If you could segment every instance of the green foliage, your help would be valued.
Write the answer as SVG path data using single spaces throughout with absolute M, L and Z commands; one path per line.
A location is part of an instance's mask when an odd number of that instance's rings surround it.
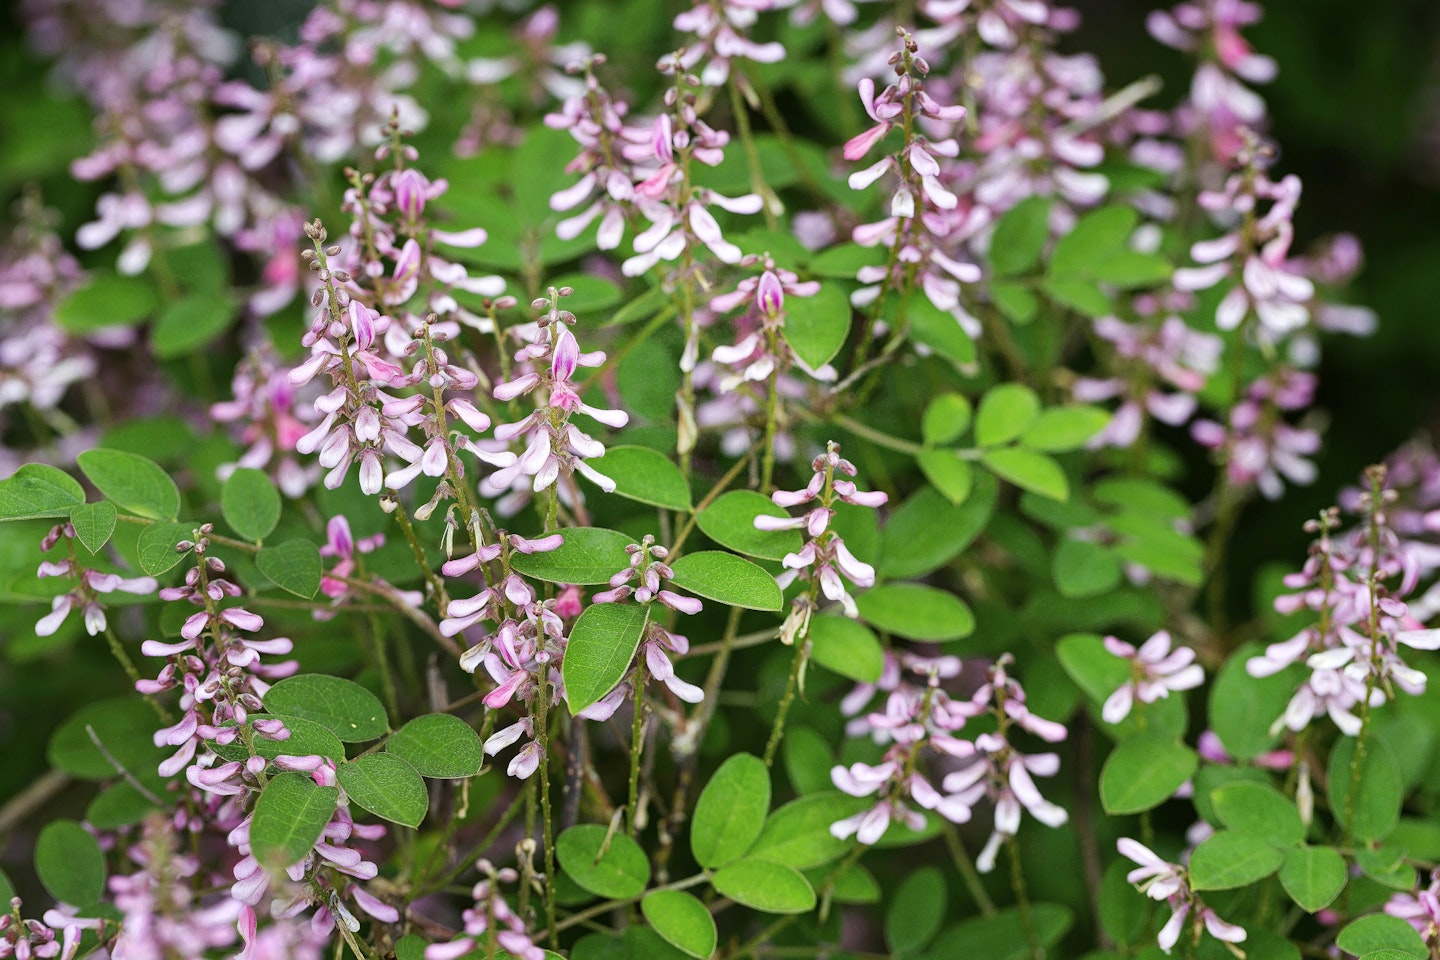
M 1157 733 L 1144 733 L 1126 740 L 1117 745 L 1105 762 L 1100 775 L 1100 795 L 1105 811 L 1113 815 L 1139 813 L 1156 807 L 1171 797 L 1180 786 L 1194 774 L 1198 764 L 1198 758 L 1194 751 L 1173 738 Z
M 779 560 L 801 548 L 803 540 L 800 530 L 763 531 L 755 529 L 754 520 L 756 516 L 788 517 L 788 513 L 762 494 L 747 490 L 732 490 L 721 495 L 697 515 L 697 525 L 703 533 L 718 544 L 745 555 L 762 559 Z
M 385 751 L 406 761 L 424 777 L 442 779 L 462 779 L 478 774 L 484 759 L 481 741 L 473 728 L 456 716 L 442 713 L 423 714 L 409 721 L 387 739 Z
M 697 801 L 691 825 L 691 848 L 697 862 L 708 868 L 722 866 L 745 854 L 761 833 L 769 806 L 770 794 L 769 770 L 762 761 L 750 754 L 739 753 L 729 757 L 713 775 Z
M 714 919 L 703 903 L 687 892 L 672 890 L 656 890 L 645 895 L 641 902 L 642 913 L 653 929 L 668 943 L 697 960 L 707 960 L 715 950 L 718 936 Z
M 735 555 L 719 551 L 702 551 L 684 555 L 670 564 L 673 571 L 672 584 L 706 599 L 749 609 L 776 611 L 782 608 L 782 597 L 773 577 L 755 564 Z
M 392 752 L 366 754 L 341 764 L 336 772 L 339 785 L 355 804 L 386 820 L 409 827 L 418 827 L 425 817 L 429 804 L 428 793 L 420 774 L 406 761 Z
M 93 554 L 98 553 L 109 540 L 115 529 L 117 512 L 113 504 L 108 501 L 102 501 L 92 504 L 78 504 L 70 510 L 70 523 L 75 532 L 76 539 Z
M 1266 838 L 1235 830 L 1216 832 L 1200 844 L 1193 853 L 1189 865 L 1190 884 L 1194 890 L 1215 890 L 1236 888 L 1254 883 L 1274 873 L 1280 868 L 1284 855 Z
M 903 957 L 913 956 L 921 952 L 939 932 L 947 914 L 948 898 L 945 880 L 941 872 L 932 866 L 912 872 L 897 889 L 885 917 L 884 931 L 885 941 L 892 955 Z
M 256 803 L 250 828 L 250 843 L 256 859 L 271 869 L 287 867 L 302 860 L 320 838 L 321 833 L 336 808 L 340 792 L 338 788 L 319 786 L 309 776 L 293 772 L 282 772 L 270 779 Z
M 965 638 L 975 629 L 975 618 L 968 606 L 954 594 L 921 584 L 882 584 L 858 595 L 856 602 L 861 617 L 882 631 L 919 640 L 947 641 Z
M 1395 951 L 1422 960 L 1430 955 L 1430 951 L 1418 934 L 1407 922 L 1400 918 L 1383 914 L 1375 914 L 1354 919 L 1342 929 L 1336 939 L 1337 946 L 1346 952 L 1359 957 L 1366 957 L 1378 951 Z
M 1346 827 L 1350 835 L 1359 840 L 1376 841 L 1385 839 L 1398 824 L 1404 793 L 1402 778 L 1394 752 L 1384 740 L 1370 733 L 1366 738 L 1363 755 L 1357 751 L 1357 740 L 1348 737 L 1338 740 L 1331 751 L 1328 768 L 1327 793 L 1331 809 L 1341 825 Z
M 155 288 L 144 278 L 103 273 L 91 278 L 87 284 L 76 289 L 57 306 L 54 319 L 57 325 L 68 332 L 80 334 L 91 333 L 109 327 L 134 326 L 153 314 L 159 304 Z
M 598 527 L 583 527 L 562 531 L 563 544 L 553 551 L 528 554 L 516 554 L 511 561 L 513 568 L 527 576 L 548 582 L 587 585 L 605 584 L 618 572 L 629 566 L 629 556 L 624 548 L 636 541 L 626 534 Z
M 572 628 L 563 666 L 567 702 L 572 713 L 577 713 L 604 697 L 623 679 L 634 658 L 649 616 L 649 605 L 615 604 L 594 604 L 583 611 Z
M 173 480 L 154 462 L 142 456 L 117 450 L 95 449 L 79 454 L 77 463 L 84 474 L 102 493 L 118 507 L 136 515 L 158 520 L 175 519 L 180 508 L 180 494 Z
M 222 490 L 221 507 L 226 523 L 243 538 L 258 543 L 271 533 L 279 522 L 281 511 L 281 499 L 278 491 L 268 476 L 259 470 L 241 467 L 236 469 L 226 481 Z
M 1301 846 L 1286 851 L 1279 875 L 1283 888 L 1302 909 L 1313 913 L 1325 908 L 1337 897 L 1348 879 L 1348 872 L 1344 858 L 1334 848 Z
M 78 822 L 66 819 L 56 819 L 45 825 L 41 830 L 35 843 L 35 867 L 38 877 L 48 893 L 57 900 L 84 910 L 98 904 L 104 890 L 106 874 L 104 854 L 95 838 Z
M 0 520 L 21 520 L 68 516 L 75 506 L 85 503 L 85 493 L 80 484 L 63 471 L 45 464 L 32 463 L 23 465 L 11 476 L 0 483 Z
M 747 858 L 732 862 L 716 871 L 711 878 L 711 884 L 717 893 L 738 903 L 764 913 L 777 914 L 794 914 L 807 913 L 816 906 L 816 895 L 808 880 L 795 868 L 786 864 L 755 858 Z
M 684 477 L 679 470 L 667 457 L 653 450 L 637 446 L 610 446 L 604 456 L 590 461 L 593 468 L 616 482 L 615 494 L 629 499 L 675 511 L 686 512 L 690 511 L 690 492 Z
M 884 663 L 884 651 L 875 634 L 861 623 L 843 616 L 827 615 L 814 617 L 810 623 L 808 636 L 812 645 L 811 658 L 813 662 L 838 674 L 861 683 L 874 683 L 879 679 Z
M 851 308 L 844 289 L 836 284 L 824 284 L 816 295 L 809 297 L 786 297 L 785 303 L 784 339 L 805 366 L 815 371 L 834 358 L 843 346 L 848 336 L 851 323 Z
M 572 879 L 584 889 L 599 896 L 611 898 L 635 898 L 644 892 L 651 878 L 648 858 L 638 844 L 623 832 L 610 832 L 603 826 L 596 824 L 581 824 L 568 829 L 558 836 L 556 852 L 560 865 Z
M 317 547 L 310 540 L 287 540 L 275 546 L 262 549 L 256 556 L 256 565 L 264 576 L 282 589 L 304 599 L 313 598 L 318 591 L 323 574 L 323 564 Z
M 325 727 L 343 742 L 358 743 L 376 739 L 387 731 L 387 723 L 384 708 L 374 694 L 354 682 L 338 677 L 319 674 L 304 674 L 283 679 L 270 688 L 263 698 L 267 711 L 280 716 L 291 716 L 313 721 Z

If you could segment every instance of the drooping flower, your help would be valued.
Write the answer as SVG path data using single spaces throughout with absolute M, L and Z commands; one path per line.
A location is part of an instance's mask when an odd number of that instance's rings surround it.
M 1107 698 L 1102 709 L 1102 718 L 1109 723 L 1118 723 L 1128 716 L 1135 701 L 1148 704 L 1167 697 L 1173 691 L 1177 692 L 1195 688 L 1205 681 L 1202 668 L 1195 661 L 1195 651 L 1185 646 L 1172 650 L 1170 632 L 1162 630 L 1153 635 L 1138 648 L 1112 636 L 1104 638 L 1105 649 L 1113 655 L 1130 661 L 1132 676 Z

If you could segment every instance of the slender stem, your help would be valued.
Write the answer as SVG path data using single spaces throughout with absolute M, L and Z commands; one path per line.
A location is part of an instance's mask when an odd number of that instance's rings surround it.
M 797 639 L 796 649 L 784 694 L 780 702 L 764 756 L 765 765 L 769 768 L 773 765 L 774 758 L 783 737 L 785 719 L 796 692 L 799 676 L 809 653 L 808 629 L 806 636 Z
M 552 943 L 557 941 L 555 890 L 555 873 L 556 869 L 553 824 L 550 797 L 550 785 L 548 711 L 550 688 L 547 665 L 541 668 L 536 711 L 536 730 L 540 753 L 539 784 L 544 850 L 544 894 L 547 929 Z
M 751 126 L 748 108 L 740 91 L 736 71 L 731 70 L 728 86 L 731 109 L 749 165 L 751 191 L 762 198 L 762 209 L 765 215 L 767 228 L 773 230 L 777 228 L 777 208 L 781 206 L 772 189 L 766 184 Z
M 986 890 L 971 857 L 965 849 L 956 827 L 948 821 L 943 821 L 943 830 L 947 847 L 964 884 L 984 916 L 994 916 L 997 912 L 997 908 Z
M 634 838 L 638 831 L 639 793 L 640 769 L 645 737 L 644 697 L 645 667 L 644 656 L 637 658 L 632 681 L 634 712 L 632 724 L 629 775 L 628 783 L 627 824 L 629 835 Z
M 433 596 L 439 610 L 443 615 L 448 599 L 443 582 L 430 566 L 404 506 L 395 498 L 396 507 L 394 513 L 405 537 L 415 557 L 417 565 L 431 588 Z M 394 498 L 394 491 L 389 492 Z
M 1004 841 L 1010 859 L 1012 885 L 1020 915 L 1021 922 L 1026 934 L 1033 960 L 1043 960 L 1044 952 L 1041 946 L 1034 920 L 1024 878 L 1019 853 L 1018 844 L 1013 836 L 1007 836 Z

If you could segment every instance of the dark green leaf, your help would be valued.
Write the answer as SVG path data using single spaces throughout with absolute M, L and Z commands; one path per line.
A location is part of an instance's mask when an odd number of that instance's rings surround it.
M 656 890 L 646 895 L 641 902 L 641 909 L 645 918 L 663 939 L 686 954 L 699 960 L 709 960 L 717 945 L 717 931 L 713 917 L 703 903 L 690 894 L 676 890 Z
M 1122 575 L 1121 564 L 1113 553 L 1100 545 L 1089 541 L 1075 540 L 1067 537 L 1061 541 L 1052 557 L 1052 575 L 1057 588 L 1062 596 L 1074 598 L 1088 597 L 1107 592 L 1119 583 Z
M 157 521 L 142 530 L 137 541 L 137 558 L 142 571 L 151 576 L 159 576 L 177 565 L 185 556 L 175 549 L 180 542 L 190 538 L 194 532 L 194 524 L 163 521 Z
M 746 490 L 725 492 L 697 515 L 697 524 L 704 533 L 718 544 L 745 555 L 772 560 L 779 560 L 790 553 L 796 552 L 804 545 L 800 530 L 762 531 L 755 528 L 754 518 L 761 515 L 779 518 L 789 517 L 788 512 L 777 506 L 767 497 L 757 492 Z
M 419 716 L 409 721 L 386 741 L 386 751 L 405 760 L 424 777 L 442 779 L 460 779 L 476 775 L 482 766 L 484 757 L 481 742 L 473 727 L 452 714 L 435 713 Z
M 1193 775 L 1198 765 L 1197 755 L 1190 749 L 1174 739 L 1148 732 L 1122 742 L 1110 754 L 1101 771 L 1100 793 L 1105 812 L 1115 815 L 1137 813 L 1154 808 L 1171 797 L 1178 788 Z
M 1064 472 L 1056 461 L 1042 453 L 1023 448 L 1003 448 L 986 451 L 982 458 L 983 463 L 998 476 L 1026 490 L 1060 501 L 1068 500 L 1069 495 L 1069 484 Z
M 240 467 L 235 469 L 222 488 L 221 505 L 223 516 L 231 528 L 243 538 L 257 543 L 270 534 L 278 523 L 282 507 L 280 495 L 271 479 L 260 470 Z
M 970 496 L 974 482 L 974 472 L 969 462 L 960 458 L 956 452 L 951 450 L 925 449 L 916 454 L 916 460 L 926 479 L 954 505 L 963 504 Z
M 813 662 L 843 676 L 861 683 L 875 683 L 879 678 L 884 666 L 884 651 L 875 634 L 861 623 L 843 616 L 826 615 L 813 617 L 810 622 L 809 637 L 812 646 L 811 657 Z
M 816 370 L 831 360 L 845 343 L 851 324 L 851 306 L 843 288 L 837 284 L 825 282 L 815 296 L 805 298 L 792 296 L 785 298 L 784 338 L 801 362 L 811 370 Z
M 159 306 L 154 287 L 145 278 L 121 276 L 112 274 L 99 274 L 65 298 L 55 309 L 54 320 L 57 326 L 69 333 L 85 334 L 111 326 L 133 326 L 147 318 Z
M 861 617 L 883 631 L 918 640 L 942 641 L 960 639 L 973 632 L 975 625 L 974 615 L 961 599 L 949 592 L 925 585 L 902 583 L 877 586 L 857 595 L 856 601 Z
M 14 520 L 68 517 L 73 507 L 85 503 L 85 492 L 79 483 L 67 473 L 49 465 L 32 463 L 23 465 L 12 475 L 0 483 L 0 520 Z
M 884 927 L 885 941 L 892 955 L 902 957 L 912 956 L 923 950 L 939 932 L 948 912 L 948 893 L 943 876 L 936 867 L 921 867 L 908 875 L 895 891 L 885 918 Z
M 1017 326 L 1023 326 L 1033 322 L 1038 315 L 1041 303 L 1030 283 L 996 280 L 991 283 L 990 292 L 991 298 L 1001 315 Z
M 999 219 L 992 237 L 989 254 L 993 271 L 996 276 L 1012 276 L 1027 273 L 1037 264 L 1049 235 L 1050 198 L 1035 196 L 1022 201 L 1014 206 Z
M 56 819 L 46 824 L 41 830 L 35 843 L 35 866 L 38 877 L 48 893 L 57 900 L 86 911 L 98 904 L 104 891 L 106 871 L 104 854 L 95 838 L 78 823 L 67 819 Z
M 157 726 L 157 717 L 149 705 L 134 696 L 103 699 L 87 704 L 61 724 L 49 738 L 47 757 L 51 766 L 80 779 L 103 780 L 119 777 L 117 763 L 127 772 L 137 775 L 150 775 L 167 754 L 152 744 L 151 737 Z
M 1279 875 L 1282 886 L 1295 902 L 1308 912 L 1315 913 L 1327 906 L 1337 897 L 1347 881 L 1348 873 L 1344 858 L 1334 848 L 1301 846 L 1287 851 Z
M 1099 262 L 1115 254 L 1128 240 L 1138 221 L 1138 213 L 1130 207 L 1117 205 L 1100 208 L 1081 217 L 1072 230 L 1058 241 L 1052 253 L 1048 266 L 1049 275 L 1056 277 L 1074 275 L 1090 276 Z
M 1264 839 L 1237 831 L 1219 831 L 1201 843 L 1192 854 L 1189 865 L 1189 874 L 1192 888 L 1196 890 L 1230 889 L 1251 884 L 1276 872 L 1283 861 L 1283 854 Z
M 256 564 L 262 574 L 278 586 L 288 592 L 305 599 L 313 598 L 319 588 L 323 573 L 323 566 L 317 546 L 309 540 L 295 539 L 260 550 L 256 557 Z
M 1270 730 L 1285 709 L 1296 688 L 1296 670 L 1287 670 L 1268 677 L 1251 677 L 1245 668 L 1246 662 L 1261 652 L 1259 645 L 1250 644 L 1234 651 L 1216 676 L 1209 693 L 1209 722 L 1228 753 L 1240 760 L 1249 760 L 1274 748 L 1284 729 Z
M 1363 758 L 1356 762 L 1356 742 L 1354 738 L 1343 737 L 1337 741 L 1331 751 L 1328 768 L 1327 794 L 1332 811 L 1342 826 L 1349 826 L 1351 835 L 1358 840 L 1384 840 L 1397 825 L 1404 794 L 1402 778 L 1398 763 L 1390 746 L 1376 735 L 1367 732 Z M 1350 812 L 1353 807 L 1354 820 L 1350 824 Z
M 608 448 L 604 456 L 590 461 L 595 470 L 615 481 L 615 494 L 635 501 L 686 513 L 690 510 L 690 491 L 684 477 L 676 466 L 664 455 L 652 449 L 636 446 L 613 446 Z
M 226 331 L 237 314 L 237 303 L 225 293 L 211 291 L 170 302 L 160 313 L 150 332 L 151 349 L 159 359 L 171 359 L 190 353 L 208 344 Z
M 624 549 L 635 541 L 629 535 L 605 528 L 581 527 L 562 531 L 563 543 L 558 549 L 544 553 L 516 554 L 512 557 L 512 567 L 524 575 L 548 582 L 584 585 L 605 584 L 617 573 L 629 567 L 629 556 Z
M 566 699 L 572 714 L 577 714 L 605 696 L 623 679 L 633 660 L 646 624 L 649 611 L 648 605 L 612 603 L 591 605 L 584 610 L 572 628 L 562 667 Z
M 743 558 L 721 551 L 703 551 L 682 556 L 671 564 L 674 574 L 671 583 L 703 598 L 734 606 L 758 610 L 779 611 L 782 607 L 782 595 L 772 576 L 761 568 Z
M 1234 831 L 1258 837 L 1276 846 L 1287 847 L 1298 845 L 1304 840 L 1306 830 L 1294 803 L 1271 786 L 1247 783 L 1234 783 L 1212 792 L 1212 803 L 1221 822 Z
M 771 790 L 768 767 L 758 758 L 746 753 L 737 753 L 728 758 L 714 774 L 698 799 L 691 825 L 691 847 L 697 862 L 704 867 L 711 868 L 725 864 L 745 854 L 762 830 L 769 806 Z
M 100 830 L 113 830 L 139 823 L 152 813 L 162 809 L 127 781 L 120 781 L 101 792 L 91 801 L 86 810 L 85 821 L 91 826 Z
M 159 520 L 175 520 L 180 504 L 180 496 L 173 480 L 154 462 L 142 456 L 122 451 L 100 448 L 83 452 L 76 458 L 79 467 L 97 488 L 117 506 L 141 516 Z
M 929 348 L 962 368 L 972 368 L 976 361 L 976 350 L 974 341 L 967 335 L 954 316 L 935 307 L 925 297 L 913 297 L 908 305 L 904 319 L 908 321 L 909 336 L 912 340 Z
M 394 754 L 386 752 L 365 754 L 342 764 L 337 768 L 337 779 L 340 786 L 354 803 L 385 820 L 413 828 L 418 827 L 427 813 L 429 798 L 423 779 L 409 763 Z
M 256 803 L 250 828 L 250 843 L 256 859 L 273 870 L 284 868 L 301 861 L 314 846 L 335 810 L 339 799 L 339 789 L 335 787 L 322 787 L 307 775 L 294 772 L 281 772 L 270 779 Z
M 815 276 L 845 279 L 854 279 L 861 268 L 867 266 L 882 266 L 886 256 L 881 248 L 863 247 L 852 242 L 847 242 L 821 252 L 812 259 L 809 265 L 809 272 Z
M 1023 960 L 1032 956 L 1027 928 L 1032 929 L 1042 949 L 1048 949 L 1058 943 L 1073 923 L 1073 915 L 1069 908 L 1059 904 L 1038 903 L 1031 905 L 1029 925 L 1025 922 L 1019 909 L 1014 907 L 1006 908 L 989 917 L 974 917 L 944 931 L 925 955 L 926 960 Z
M 857 798 L 833 791 L 802 796 L 781 806 L 771 814 L 749 852 L 752 856 L 789 864 L 799 869 L 807 869 L 836 860 L 853 848 L 853 841 L 836 839 L 829 831 L 832 824 L 868 808 L 865 798 Z
M 933 488 L 923 487 L 893 510 L 882 533 L 881 556 L 877 568 L 880 574 L 888 578 L 916 577 L 931 573 L 964 551 L 986 527 L 993 516 L 998 497 L 998 484 L 988 474 L 981 474 L 972 495 L 957 507 Z
M 1109 297 L 1092 282 L 1084 280 L 1064 279 L 1052 279 L 1044 280 L 1041 288 L 1057 303 L 1092 318 L 1106 315 L 1113 311 L 1113 305 Z
M 981 447 L 989 447 L 1015 440 L 1037 420 L 1041 407 L 1039 398 L 1029 387 L 1014 383 L 1005 383 L 992 388 L 981 399 L 975 419 L 975 442 Z
M 561 866 L 582 888 L 602 897 L 624 899 L 637 897 L 644 892 L 649 882 L 650 868 L 647 856 L 637 843 L 621 830 L 609 835 L 607 848 L 607 827 L 596 824 L 582 824 L 565 830 L 558 838 L 556 852 Z
M 113 533 L 116 523 L 116 508 L 108 501 L 101 501 L 91 504 L 78 504 L 70 510 L 70 522 L 77 538 L 84 547 L 92 553 L 98 553 Z
M 263 696 L 266 710 L 276 715 L 302 718 L 321 724 L 346 743 L 364 742 L 378 738 L 386 732 L 387 724 L 384 708 L 374 694 L 354 682 L 338 677 L 321 674 L 304 674 L 280 680 Z
M 1425 960 L 1431 956 L 1430 951 L 1418 933 L 1403 919 L 1385 914 L 1372 914 L 1352 921 L 1341 930 L 1335 944 L 1346 953 L 1361 957 L 1383 950 L 1398 951 L 1420 960 Z
M 272 713 L 273 717 L 282 721 L 290 734 L 286 739 L 276 740 L 262 735 L 252 729 L 251 741 L 257 755 L 272 760 L 280 755 L 301 756 L 315 755 L 327 757 L 337 764 L 343 763 L 347 757 L 344 745 L 327 727 L 314 721 L 298 717 L 276 715 Z M 226 745 L 210 741 L 206 744 L 225 760 L 245 760 L 251 755 L 243 739 L 237 739 Z
M 807 913 L 815 907 L 816 901 L 815 893 L 809 882 L 798 870 L 788 865 L 761 859 L 741 859 L 721 868 L 711 877 L 711 884 L 718 893 L 737 903 L 765 913 L 782 914 Z

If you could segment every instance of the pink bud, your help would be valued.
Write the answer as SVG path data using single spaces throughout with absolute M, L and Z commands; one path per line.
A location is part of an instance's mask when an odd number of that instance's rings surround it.
M 396 205 L 408 220 L 415 221 L 423 212 L 426 201 L 426 182 L 424 177 L 414 169 L 405 169 L 398 174 L 394 182 Z
M 761 276 L 757 289 L 756 303 L 760 311 L 765 315 L 772 318 L 777 316 L 783 311 L 784 301 L 784 293 L 783 288 L 776 274 L 770 270 L 766 270 Z

